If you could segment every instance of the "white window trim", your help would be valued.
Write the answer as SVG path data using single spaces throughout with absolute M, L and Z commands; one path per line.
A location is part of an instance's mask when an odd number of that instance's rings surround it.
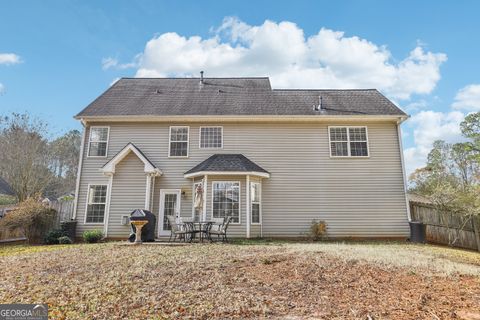
M 168 153 L 168 158 L 189 158 L 189 137 L 190 127 L 188 126 L 170 126 L 169 129 L 169 134 Z M 173 128 L 187 128 L 187 155 L 185 156 L 172 156 L 171 153 L 171 142 L 172 144 L 171 137 L 171 132 Z M 185 142 L 183 141 L 175 141 L 178 142 Z
M 87 158 L 107 158 L 108 154 L 109 143 L 110 127 L 111 126 L 91 126 L 89 129 L 89 140 L 87 152 Z M 107 128 L 107 134 L 106 147 L 105 156 L 91 156 L 90 153 L 90 146 L 92 142 L 91 140 L 92 134 L 92 129 L 96 129 L 97 128 L 103 129 L 101 128 Z M 104 141 L 94 141 L 97 142 L 106 142 Z
M 208 150 L 214 150 L 223 149 L 223 126 L 201 126 L 199 129 L 199 149 Z M 201 144 L 201 139 L 202 129 L 205 128 L 220 128 L 221 130 L 221 146 L 219 147 L 202 147 Z
M 109 205 L 109 185 L 104 183 L 100 183 L 96 184 L 88 184 L 87 189 L 86 202 L 85 207 L 84 224 L 87 225 L 105 225 L 105 223 L 107 216 L 107 212 Z M 90 190 L 91 185 L 92 186 L 107 186 L 106 195 L 105 210 L 103 220 L 103 222 L 87 222 L 87 217 L 89 201 L 88 202 Z
M 329 154 L 330 158 L 336 158 L 334 159 L 343 158 L 354 159 L 359 158 L 361 159 L 370 158 L 369 142 L 368 127 L 366 126 L 328 126 L 327 128 L 328 132 L 329 144 Z M 367 147 L 367 151 L 368 155 L 366 156 L 351 156 L 350 143 L 350 136 L 349 129 L 352 128 L 365 128 L 366 138 Z M 331 139 L 330 128 L 347 128 L 347 142 L 348 156 L 333 156 L 332 153 L 331 143 L 332 143 Z M 332 141 L 335 142 L 341 142 L 339 141 Z
M 251 199 L 250 204 L 250 212 L 251 218 L 250 220 L 252 225 L 261 225 L 262 223 L 262 184 L 259 182 L 251 182 L 250 185 L 257 184 L 259 187 L 259 201 L 254 203 L 257 203 L 259 204 L 259 222 L 253 222 L 253 204 L 254 204 L 253 198 L 253 194 L 251 193 L 250 198 Z M 251 187 L 250 186 L 250 191 L 251 191 Z
M 239 222 L 232 222 L 229 224 L 236 225 L 241 225 L 242 221 L 241 216 L 242 215 L 241 208 L 241 181 L 225 181 L 219 180 L 221 181 L 212 181 L 211 184 L 211 217 L 214 218 L 213 213 L 213 207 L 214 191 L 214 187 L 213 187 L 215 183 L 238 183 L 239 187 Z

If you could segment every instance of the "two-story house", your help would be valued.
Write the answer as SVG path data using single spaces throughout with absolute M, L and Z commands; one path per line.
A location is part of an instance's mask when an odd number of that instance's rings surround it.
M 128 216 L 134 208 L 148 209 L 158 216 L 157 233 L 159 237 L 169 234 L 169 226 L 165 217 L 170 214 L 185 217 L 199 216 L 203 219 L 219 218 L 230 215 L 234 218 L 228 233 L 235 237 L 298 237 L 306 235 L 313 219 L 324 220 L 328 226 L 328 235 L 332 237 L 406 237 L 409 231 L 400 127 L 407 115 L 376 90 L 272 90 L 268 78 L 125 78 L 118 81 L 76 116 L 84 127 L 76 195 L 75 215 L 78 235 L 88 229 L 102 229 L 108 238 L 127 238 L 130 232 Z M 194 205 L 196 188 L 201 187 L 203 200 L 200 207 Z

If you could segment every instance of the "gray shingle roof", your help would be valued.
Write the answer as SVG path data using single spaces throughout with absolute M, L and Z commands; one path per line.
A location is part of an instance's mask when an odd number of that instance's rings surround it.
M 14 196 L 15 194 L 15 193 L 11 187 L 4 179 L 0 177 L 0 194 Z
M 244 172 L 256 172 L 267 173 L 269 172 L 256 164 L 245 156 L 241 154 L 214 154 L 196 166 L 185 173 L 185 175 L 200 172 L 217 172 L 221 171 Z
M 205 78 L 202 85 L 199 78 L 123 78 L 118 81 L 76 116 L 78 118 L 90 116 L 126 116 L 155 115 L 163 116 L 184 115 L 358 115 L 391 115 L 406 116 L 406 114 L 375 89 L 335 90 L 271 90 L 269 78 Z M 320 95 L 325 112 L 321 114 L 313 109 L 313 105 L 318 105 Z

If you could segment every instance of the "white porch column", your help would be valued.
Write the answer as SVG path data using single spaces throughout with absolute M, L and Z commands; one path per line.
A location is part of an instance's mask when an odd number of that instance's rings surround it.
M 146 184 L 145 203 L 145 209 L 150 210 L 151 195 L 152 179 L 151 175 L 147 173 L 146 178 Z
M 111 200 L 113 181 L 113 173 L 111 173 L 106 175 L 110 176 L 109 177 L 109 181 L 107 189 L 107 200 L 105 212 L 104 217 L 104 237 L 107 237 L 108 235 L 109 214 Z
M 153 175 L 151 181 L 152 181 L 151 184 L 150 201 L 150 205 L 149 210 L 152 211 L 153 211 L 153 201 L 155 193 L 155 187 L 156 175 Z
M 246 178 L 246 238 L 250 238 L 251 214 L 250 216 L 250 213 L 251 209 L 250 200 L 250 175 L 247 175 Z
M 203 180 L 203 198 L 204 196 L 202 215 L 203 213 L 203 220 L 205 221 L 207 218 L 207 200 L 208 182 L 208 175 L 205 175 Z

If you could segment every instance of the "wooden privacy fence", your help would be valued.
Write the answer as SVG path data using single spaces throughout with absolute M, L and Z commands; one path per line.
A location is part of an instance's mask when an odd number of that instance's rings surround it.
M 426 236 L 428 242 L 451 245 L 457 247 L 472 249 L 480 251 L 480 217 L 467 218 L 450 213 L 444 213 L 437 211 L 433 205 L 422 203 L 410 202 L 411 221 L 422 221 L 426 226 Z
M 58 228 L 60 227 L 60 223 L 64 221 L 70 221 L 73 216 L 74 202 L 74 200 L 67 200 L 65 201 L 51 201 L 49 205 L 49 206 L 57 211 L 56 219 L 55 220 L 54 224 L 54 228 Z

